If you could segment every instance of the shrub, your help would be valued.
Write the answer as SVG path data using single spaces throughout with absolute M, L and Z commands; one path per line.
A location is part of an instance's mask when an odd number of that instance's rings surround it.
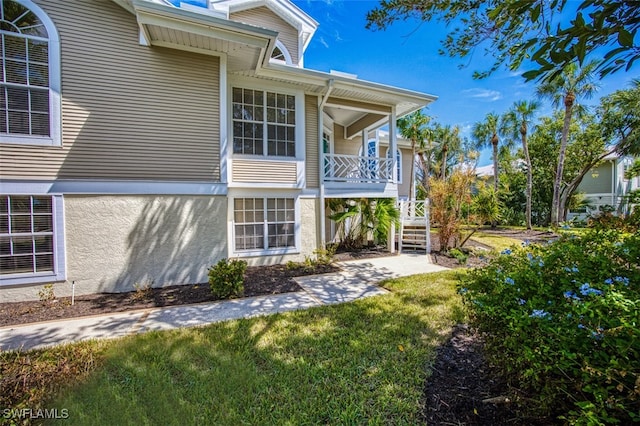
M 44 285 L 38 292 L 39 301 L 46 305 L 52 303 L 56 298 L 54 291 L 54 287 L 52 283 Z
M 463 265 L 467 263 L 468 258 L 468 254 L 464 253 L 459 249 L 455 248 L 450 250 L 449 250 L 448 254 L 457 260 L 459 264 Z
M 211 290 L 214 296 L 224 299 L 241 296 L 244 290 L 244 276 L 247 266 L 247 262 L 243 260 L 236 260 L 228 261 L 228 259 L 221 259 L 216 265 L 209 268 L 209 282 Z
M 630 423 L 640 421 L 640 324 L 637 317 L 640 307 L 640 233 L 626 234 L 618 230 L 591 230 L 580 237 L 567 235 L 545 246 L 529 245 L 504 251 L 486 267 L 472 271 L 462 281 L 460 290 L 473 322 L 487 337 L 487 351 L 492 360 L 510 381 L 533 396 L 532 405 L 525 407 L 539 414 L 558 416 L 572 424 L 595 424 Z

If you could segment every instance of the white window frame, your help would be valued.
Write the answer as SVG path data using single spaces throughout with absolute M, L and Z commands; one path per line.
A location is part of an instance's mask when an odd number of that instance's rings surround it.
M 56 28 L 53 22 L 43 10 L 31 0 L 13 0 L 31 11 L 39 18 L 46 28 L 48 36 L 49 82 L 49 120 L 50 136 L 27 135 L 0 133 L 0 143 L 25 145 L 62 146 L 61 115 L 61 72 L 60 39 Z
M 233 84 L 230 91 L 231 115 L 231 133 L 230 142 L 232 155 L 266 159 L 271 159 L 294 160 L 299 159 L 303 154 L 299 151 L 305 147 L 301 146 L 300 139 L 299 129 L 304 126 L 304 121 L 300 121 L 300 114 L 302 106 L 298 95 L 286 91 L 282 91 L 276 88 L 270 89 L 271 88 L 250 87 L 238 84 Z M 249 90 L 263 93 L 263 117 L 262 121 L 254 120 L 235 119 L 233 116 L 233 95 L 234 89 Z M 235 153 L 235 143 L 234 124 L 237 122 L 252 123 L 261 123 L 263 127 L 262 142 L 262 154 L 248 153 Z M 294 101 L 294 124 L 284 123 L 272 123 L 267 120 L 268 109 L 267 102 L 267 97 L 268 93 L 293 97 Z M 295 152 L 294 156 L 274 155 L 269 155 L 269 137 L 268 130 L 269 124 L 292 129 L 294 138 L 293 145 Z
M 270 62 L 286 64 L 287 65 L 293 65 L 292 57 L 291 56 L 288 50 L 285 46 L 280 40 L 276 40 L 274 51 L 276 47 L 277 48 L 281 51 L 285 59 L 284 60 L 278 59 L 272 57 L 270 58 Z
M 399 147 L 396 150 L 396 164 L 397 162 L 396 169 L 396 176 L 395 176 L 397 185 L 398 184 L 402 184 L 403 171 L 402 170 L 402 153 Z M 385 154 L 386 158 L 390 158 L 389 154 L 390 150 L 390 146 L 389 148 L 388 146 Z
M 240 195 L 230 198 L 230 211 L 229 213 L 231 218 L 230 229 L 231 240 L 230 245 L 232 254 L 241 257 L 250 257 L 276 255 L 295 254 L 300 253 L 301 241 L 301 231 L 300 208 L 299 197 L 291 194 L 277 193 L 266 195 L 252 194 Z M 264 212 L 263 231 L 263 248 L 249 249 L 236 249 L 236 226 L 242 223 L 236 223 L 235 218 L 235 203 L 236 199 L 262 199 Z M 268 208 L 268 199 L 279 198 L 292 199 L 294 204 L 294 220 L 293 224 L 294 234 L 294 246 L 274 248 L 268 248 L 268 227 L 269 223 L 267 214 Z
M 3 191 L 2 196 L 50 196 L 52 200 L 53 249 L 53 271 L 49 271 L 40 273 L 27 273 L 0 275 L 0 286 L 9 286 L 29 284 L 57 282 L 66 281 L 66 265 L 64 229 L 64 200 L 62 194 L 25 193 L 4 193 Z M 0 234 L 3 236 L 11 234 Z

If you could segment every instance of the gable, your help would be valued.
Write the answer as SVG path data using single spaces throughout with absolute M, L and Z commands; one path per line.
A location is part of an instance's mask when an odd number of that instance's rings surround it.
M 231 13 L 229 19 L 235 21 L 251 25 L 276 31 L 278 32 L 278 40 L 282 42 L 291 55 L 294 65 L 299 63 L 298 33 L 297 29 L 292 26 L 278 15 L 265 6 L 262 6 L 254 8 Z

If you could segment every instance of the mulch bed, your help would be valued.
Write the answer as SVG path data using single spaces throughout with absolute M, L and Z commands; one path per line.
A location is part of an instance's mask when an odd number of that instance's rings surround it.
M 429 368 L 432 372 L 424 387 L 425 408 L 422 414 L 427 425 L 528 426 L 545 426 L 554 424 L 553 419 L 526 417 L 518 411 L 516 400 L 522 396 L 508 386 L 506 382 L 486 359 L 483 350 L 483 338 L 478 332 L 465 325 L 456 325 L 453 330 L 452 335 L 446 344 L 438 348 L 435 360 Z
M 138 291 L 122 293 L 105 293 L 77 296 L 72 307 L 70 297 L 61 297 L 49 302 L 36 301 L 7 303 L 0 303 L 0 326 L 4 326 L 51 320 L 158 307 L 200 303 L 218 300 L 211 292 L 209 285 L 205 283 L 142 289 Z M 248 267 L 245 274 L 244 297 L 248 297 L 293 292 L 301 290 L 292 277 L 314 274 L 319 274 L 337 271 L 339 268 L 333 265 L 317 265 L 313 268 L 303 267 L 292 268 L 285 265 L 271 265 L 256 267 Z

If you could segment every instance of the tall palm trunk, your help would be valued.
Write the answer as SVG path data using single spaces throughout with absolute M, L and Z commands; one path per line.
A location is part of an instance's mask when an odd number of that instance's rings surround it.
M 551 217 L 551 225 L 557 227 L 560 219 L 561 201 L 561 193 L 563 178 L 564 164 L 568 138 L 569 129 L 571 121 L 572 111 L 575 100 L 575 96 L 572 92 L 568 92 L 565 97 L 564 101 L 565 111 L 564 119 L 557 169 L 554 183 L 552 204 Z
M 498 137 L 496 133 L 494 133 L 491 140 L 493 153 L 494 182 L 494 192 L 497 197 L 499 185 L 498 155 L 498 145 L 499 141 Z M 492 219 L 491 224 L 492 229 L 497 227 L 497 221 Z
M 526 226 L 528 230 L 532 229 L 532 218 L 531 220 L 532 212 L 532 170 L 530 157 L 528 148 L 527 137 L 527 128 L 526 123 L 522 123 L 520 128 L 520 132 L 522 140 L 523 151 L 527 167 L 527 174 L 526 197 Z
M 499 141 L 498 137 L 496 133 L 494 133 L 491 140 L 493 153 L 492 152 L 493 157 L 494 177 L 494 190 L 496 194 L 498 193 L 499 183 L 498 157 L 498 145 Z
M 442 149 L 442 153 L 443 157 L 442 162 L 442 169 L 441 174 L 443 182 L 446 178 L 446 170 L 447 158 L 447 154 L 448 148 L 446 144 L 445 144 Z
M 415 188 L 415 159 L 416 157 L 415 140 L 411 139 L 411 149 L 412 157 L 411 155 L 410 178 L 409 187 L 410 195 L 410 199 L 414 201 L 416 193 Z

